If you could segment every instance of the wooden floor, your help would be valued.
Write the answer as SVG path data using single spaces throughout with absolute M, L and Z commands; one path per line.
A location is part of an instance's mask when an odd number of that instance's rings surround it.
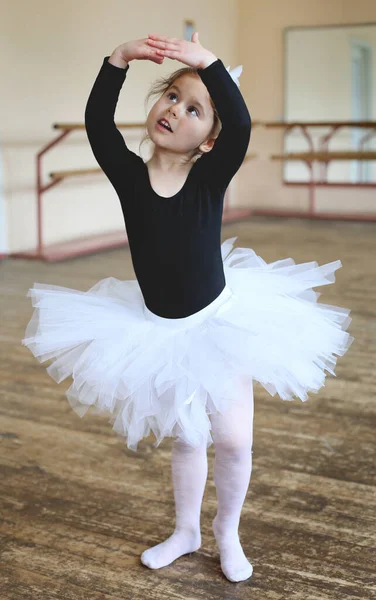
M 240 524 L 240 537 L 246 554 L 254 566 L 253 578 L 234 585 L 223 576 L 210 524 L 216 512 L 216 497 L 212 477 L 213 445 L 209 450 L 209 474 L 202 510 L 203 545 L 198 552 L 181 558 L 168 567 L 154 571 L 140 564 L 140 553 L 173 533 L 174 509 L 170 472 L 171 438 L 155 449 L 151 437 L 142 442 L 137 453 L 128 450 L 103 416 L 87 414 L 82 420 L 73 412 L 63 393 L 72 381 L 57 384 L 45 373 L 48 363 L 40 364 L 20 342 L 31 313 L 31 300 L 25 294 L 34 281 L 85 290 L 99 280 L 109 276 L 130 280 L 134 277 L 128 248 L 51 264 L 12 259 L 0 263 L 1 354 L 0 367 L 1 390 L 0 423 L 1 450 L 0 599 L 129 600 L 198 600 L 227 599 L 277 600 L 376 599 L 376 541 L 375 536 L 376 477 L 375 468 L 376 364 L 376 225 L 371 223 L 339 223 L 259 218 L 222 227 L 222 240 L 238 235 L 236 245 L 253 247 L 268 262 L 291 256 L 298 262 L 317 260 L 320 264 L 341 258 L 342 265 L 335 284 L 321 288 L 321 302 L 352 308 L 351 334 L 356 338 L 345 358 L 339 359 L 336 378 L 328 377 L 326 387 L 307 401 L 283 402 L 256 386 L 252 477 Z

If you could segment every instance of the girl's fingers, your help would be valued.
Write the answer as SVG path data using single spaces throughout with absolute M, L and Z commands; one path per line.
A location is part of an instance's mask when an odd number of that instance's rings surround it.
M 158 40 L 148 39 L 148 43 L 149 45 L 163 49 L 176 49 L 180 47 L 181 42 L 179 41 L 174 42 L 172 41 L 164 41 Z
M 166 36 L 162 36 L 158 34 L 148 34 L 148 37 L 157 41 L 174 43 L 178 43 L 180 40 L 176 38 L 170 38 Z
M 176 57 L 180 54 L 179 53 L 178 51 L 170 50 L 159 50 L 158 52 L 161 56 L 165 56 L 171 58 L 178 58 Z
M 178 44 L 171 43 L 169 42 L 165 42 L 153 40 L 148 40 L 148 44 L 153 47 L 155 47 L 161 49 L 173 50 L 178 48 Z

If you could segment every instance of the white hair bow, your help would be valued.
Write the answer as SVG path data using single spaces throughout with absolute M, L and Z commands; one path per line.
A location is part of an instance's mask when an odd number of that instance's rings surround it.
M 238 66 L 231 70 L 229 65 L 226 69 L 229 73 L 235 83 L 240 87 L 239 78 L 242 72 L 243 68 L 243 66 L 242 65 L 238 65 Z

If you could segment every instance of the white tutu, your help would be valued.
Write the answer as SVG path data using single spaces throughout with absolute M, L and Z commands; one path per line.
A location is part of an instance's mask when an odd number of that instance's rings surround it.
M 209 413 L 226 411 L 238 394 L 237 386 L 240 382 L 256 380 L 272 395 L 278 394 L 282 400 L 292 400 L 294 396 L 306 401 L 308 392 L 316 393 L 324 384 L 327 371 L 333 375 L 337 357 L 344 354 L 354 339 L 345 331 L 351 321 L 350 310 L 317 302 L 319 294 L 311 288 L 335 282 L 334 272 L 342 265 L 339 260 L 320 266 L 315 262 L 297 264 L 290 258 L 268 264 L 250 248 L 232 248 L 236 237 L 224 241 L 221 248 L 226 282 L 224 290 L 211 304 L 193 315 L 179 319 L 168 319 L 154 314 L 146 306 L 137 280 L 121 281 L 113 277 L 105 278 L 85 292 L 60 286 L 35 283 L 28 293 L 35 308 L 22 341 L 40 362 L 53 359 L 46 372 L 59 383 L 71 375 L 73 382 L 65 393 L 74 410 L 82 417 L 91 406 L 96 413 L 108 413 L 114 430 L 126 438 L 128 447 L 135 451 L 139 441 L 153 431 L 158 446 L 164 437 L 176 437 L 194 446 L 205 440 L 208 446 L 212 443 Z

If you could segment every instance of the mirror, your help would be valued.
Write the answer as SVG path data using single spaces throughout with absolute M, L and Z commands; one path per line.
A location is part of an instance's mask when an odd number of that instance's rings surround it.
M 285 69 L 284 120 L 310 122 L 330 121 L 371 122 L 363 127 L 340 127 L 336 129 L 328 125 L 306 128 L 307 136 L 301 128 L 295 128 L 284 134 L 284 153 L 306 152 L 311 150 L 313 145 L 314 150 L 341 151 L 376 151 L 376 23 L 352 26 L 298 27 L 285 29 L 284 47 Z M 376 184 L 376 161 L 364 160 L 338 160 L 329 162 L 326 177 L 319 163 L 314 164 L 315 179 L 329 183 Z M 300 161 L 285 161 L 284 166 L 284 179 L 288 182 L 306 182 L 310 180 L 311 174 L 306 164 Z M 330 135 L 325 146 L 325 137 Z

